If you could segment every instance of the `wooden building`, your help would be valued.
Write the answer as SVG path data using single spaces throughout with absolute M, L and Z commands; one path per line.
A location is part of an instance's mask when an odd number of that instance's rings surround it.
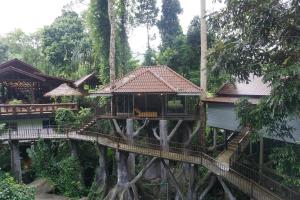
M 117 118 L 125 118 L 129 117 L 136 118 L 157 118 L 162 119 L 173 118 L 194 119 L 198 114 L 198 102 L 201 90 L 200 88 L 171 69 L 166 66 L 153 66 L 149 67 L 140 67 L 121 78 L 115 81 L 115 85 L 107 85 L 92 93 L 91 96 L 107 96 L 111 98 L 112 102 L 110 112 L 104 114 L 116 117 Z
M 5 123 L 7 128 L 10 130 L 19 130 L 40 129 L 38 130 L 46 129 L 53 124 L 53 120 L 50 119 L 54 117 L 55 112 L 60 108 L 66 108 L 77 111 L 78 107 L 76 103 L 51 103 L 50 97 L 43 96 L 44 94 L 64 84 L 76 87 L 75 83 L 82 88 L 86 80 L 91 80 L 93 76 L 89 76 L 77 82 L 56 77 L 44 74 L 38 69 L 17 59 L 13 59 L 0 65 L 0 119 L 1 123 Z
M 238 131 L 239 127 L 239 121 L 236 114 L 235 109 L 235 103 L 241 98 L 247 98 L 250 102 L 254 104 L 258 104 L 261 98 L 270 95 L 271 89 L 268 84 L 264 83 L 261 77 L 253 76 L 252 74 L 250 82 L 242 82 L 228 83 L 224 84 L 221 88 L 217 93 L 215 97 L 207 98 L 206 101 L 208 106 L 207 115 L 207 124 L 208 126 L 226 130 L 231 131 Z M 289 116 L 289 123 L 295 130 L 293 135 L 296 141 L 294 141 L 290 138 L 286 138 L 286 141 L 300 143 L 300 120 L 298 116 Z M 275 138 L 274 136 L 264 135 L 264 137 L 281 140 L 280 138 Z

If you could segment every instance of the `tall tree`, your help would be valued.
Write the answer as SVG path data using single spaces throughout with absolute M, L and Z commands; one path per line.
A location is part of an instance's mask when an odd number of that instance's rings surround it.
M 158 26 L 160 33 L 162 41 L 162 48 L 165 49 L 174 45 L 176 37 L 182 34 L 182 30 L 179 21 L 178 16 L 182 11 L 182 9 L 179 0 L 163 0 L 162 3 L 162 15 L 160 21 L 158 22 Z
M 146 26 L 147 34 L 147 46 L 148 50 L 151 48 L 150 43 L 150 34 L 149 32 L 152 26 L 154 26 L 157 22 L 157 18 L 159 9 L 156 6 L 156 0 L 137 0 L 136 4 L 137 3 L 135 15 L 136 21 L 138 25 L 142 24 Z
M 200 67 L 200 82 L 201 82 L 200 86 L 202 90 L 201 94 L 200 109 L 200 144 L 201 146 L 205 146 L 205 142 L 206 122 L 206 105 L 202 100 L 206 98 L 207 86 L 207 37 L 206 18 L 205 20 L 206 10 L 206 0 L 201 0 L 201 28 L 200 30 L 201 42 Z
M 109 20 L 108 9 L 108 0 L 91 0 L 88 11 L 87 18 L 88 26 L 90 31 L 94 49 L 95 49 L 95 59 L 96 63 L 99 67 L 101 81 L 104 83 L 109 83 L 109 59 L 110 37 L 111 29 Z M 127 31 L 129 15 L 128 8 L 129 10 L 129 1 L 117 0 L 115 3 L 115 19 L 116 23 L 115 44 L 116 52 L 115 66 L 116 76 L 121 75 L 127 72 L 134 67 L 134 63 L 130 61 L 132 59 L 129 45 Z

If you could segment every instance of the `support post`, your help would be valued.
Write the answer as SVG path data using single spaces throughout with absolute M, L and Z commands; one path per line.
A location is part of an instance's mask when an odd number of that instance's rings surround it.
M 129 141 L 130 145 L 133 144 L 134 136 L 134 123 L 133 119 L 126 119 L 126 134 Z M 135 154 L 133 153 L 129 153 L 128 160 L 128 165 L 129 177 L 132 178 L 135 176 Z
M 259 173 L 262 173 L 263 162 L 264 158 L 263 159 L 264 149 L 263 137 L 264 136 L 260 135 L 260 141 L 259 156 Z
M 69 145 L 71 153 L 71 157 L 76 158 L 77 160 L 78 156 L 77 142 L 73 140 L 69 140 Z
M 19 146 L 19 142 L 17 140 L 13 140 L 9 142 L 10 147 L 11 151 L 11 167 L 12 173 L 17 182 L 21 183 L 22 181 L 21 161 L 20 156 Z
M 224 133 L 224 143 L 226 151 L 228 148 L 227 136 L 228 134 L 227 135 L 227 130 L 225 130 Z
M 213 128 L 213 147 L 215 150 L 217 143 L 217 132 L 216 128 Z
M 160 143 L 162 150 L 163 151 L 167 151 L 169 150 L 168 139 L 168 133 L 167 124 L 167 120 L 160 120 L 159 123 L 160 142 Z M 167 191 L 167 173 L 164 165 L 161 161 L 161 183 L 160 192 L 163 198 Z M 169 161 L 167 160 L 165 160 L 166 165 L 169 165 Z

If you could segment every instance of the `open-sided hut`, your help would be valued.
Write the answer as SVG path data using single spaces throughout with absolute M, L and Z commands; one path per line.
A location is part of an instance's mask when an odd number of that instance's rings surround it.
M 179 117 L 187 117 L 196 116 L 198 107 L 197 105 L 199 97 L 201 91 L 200 88 L 182 76 L 166 66 L 152 66 L 150 67 L 140 67 L 116 81 L 114 85 L 107 85 L 96 91 L 91 94 L 93 96 L 109 96 L 112 100 L 112 106 L 110 115 L 121 117 L 137 117 L 146 118 L 150 117 L 154 118 Z
M 73 84 L 73 81 L 65 79 L 44 74 L 39 70 L 32 66 L 17 59 L 13 59 L 0 65 L 0 117 L 1 123 L 5 123 L 7 128 L 14 131 L 27 130 L 34 129 L 45 130 L 51 125 L 53 120 L 51 120 L 58 108 L 67 108 L 73 110 L 77 110 L 78 107 L 76 103 L 65 103 L 61 104 L 57 103 L 51 103 L 50 98 L 43 95 L 46 93 L 62 84 Z

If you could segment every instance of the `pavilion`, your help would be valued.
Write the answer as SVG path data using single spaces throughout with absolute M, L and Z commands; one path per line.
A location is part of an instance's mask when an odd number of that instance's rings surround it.
M 155 118 L 183 118 L 196 117 L 198 114 L 198 102 L 201 91 L 200 88 L 167 66 L 149 66 L 145 67 L 140 67 L 126 75 L 115 81 L 114 85 L 107 85 L 90 94 L 93 96 L 105 96 L 110 97 L 112 101 L 111 108 L 111 112 L 106 114 L 120 118 L 124 117 Z

